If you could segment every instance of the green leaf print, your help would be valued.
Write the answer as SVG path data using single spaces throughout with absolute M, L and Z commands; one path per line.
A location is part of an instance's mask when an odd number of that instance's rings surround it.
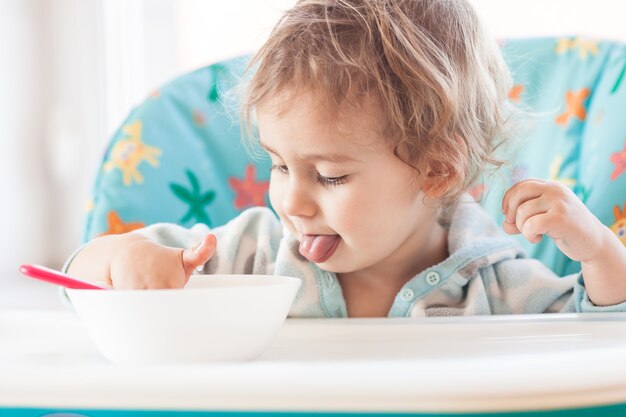
M 192 187 L 192 191 L 194 195 L 199 193 L 200 187 L 199 183 L 196 177 L 191 171 L 187 170 L 186 174 Z
M 212 202 L 215 196 L 215 194 L 213 191 L 209 191 L 202 196 L 201 201 L 206 204 L 208 204 Z
M 617 91 L 623 80 L 626 72 L 626 62 L 625 60 L 624 65 L 616 81 L 616 82 L 611 90 L 611 94 L 613 94 Z
M 219 64 L 215 64 L 208 68 L 212 74 L 213 83 L 208 93 L 207 98 L 210 102 L 217 102 L 219 98 L 219 81 L 220 73 L 227 69 L 223 65 Z
M 183 185 L 172 183 L 169 186 L 175 196 L 188 205 L 188 210 L 178 223 L 185 224 L 194 221 L 197 223 L 203 223 L 212 226 L 211 221 L 206 211 L 205 207 L 213 201 L 215 197 L 215 191 L 202 192 L 200 188 L 200 184 L 196 176 L 190 170 L 186 170 L 185 172 L 191 186 L 189 189 Z
M 170 184 L 170 188 L 177 197 L 182 200 L 186 202 L 192 201 L 193 199 L 193 194 L 185 189 L 183 186 L 176 184 Z

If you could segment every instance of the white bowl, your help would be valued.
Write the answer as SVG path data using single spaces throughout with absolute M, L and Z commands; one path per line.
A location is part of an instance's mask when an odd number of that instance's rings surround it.
M 253 359 L 263 353 L 270 345 L 286 317 L 301 283 L 301 279 L 278 276 L 242 275 L 193 275 L 184 289 L 134 290 L 85 290 L 67 289 L 67 295 L 100 352 L 110 361 L 120 364 L 168 363 L 215 361 L 240 361 Z

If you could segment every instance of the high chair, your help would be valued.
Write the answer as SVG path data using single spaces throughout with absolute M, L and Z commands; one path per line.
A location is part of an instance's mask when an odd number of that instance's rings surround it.
M 188 227 L 199 221 L 213 227 L 224 224 L 248 206 L 268 205 L 269 158 L 252 153 L 242 144 L 236 92 L 249 57 L 244 56 L 205 67 L 184 75 L 155 91 L 141 104 L 133 110 L 112 138 L 98 171 L 83 236 L 85 241 L 103 234 L 120 233 L 158 222 L 174 222 Z M 503 220 L 500 205 L 503 194 L 510 185 L 525 178 L 541 178 L 559 181 L 571 188 L 598 218 L 626 243 L 626 57 L 626 45 L 615 42 L 569 37 L 508 40 L 502 42 L 502 51 L 515 79 L 509 98 L 530 116 L 521 126 L 519 139 L 511 149 L 511 163 L 475 185 L 470 192 L 500 224 Z M 517 236 L 530 255 L 540 260 L 560 276 L 577 272 L 581 266 L 563 255 L 548 237 L 534 246 Z
M 165 366 L 115 366 L 98 356 L 76 316 L 66 311 L 21 311 L 0 312 L 0 345 L 0 416 L 82 415 L 87 416 L 140 416 L 185 415 L 214 417 L 235 416 L 311 416 L 520 417 L 540 416 L 571 417 L 593 416 L 614 417 L 626 415 L 626 313 L 553 314 L 452 317 L 348 319 L 287 319 L 269 352 L 251 362 Z M 99 170 L 84 235 L 85 241 L 101 234 L 126 232 L 155 222 L 223 224 L 248 206 L 267 204 L 269 160 L 252 158 L 240 141 L 240 126 L 233 92 L 243 72 L 247 56 L 209 66 L 183 76 L 156 91 L 131 113 L 112 139 Z M 532 116 L 510 166 L 476 184 L 471 193 L 501 223 L 501 195 L 513 182 L 535 176 L 560 181 L 574 190 L 596 216 L 626 243 L 626 45 L 578 38 L 508 40 L 501 45 L 516 81 L 509 96 Z M 536 245 L 524 244 L 530 253 L 561 275 L 577 271 L 579 266 L 565 258 L 548 238 Z

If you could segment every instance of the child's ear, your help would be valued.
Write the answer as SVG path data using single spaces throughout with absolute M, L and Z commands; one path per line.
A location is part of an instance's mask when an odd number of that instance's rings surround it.
M 442 161 L 431 161 L 428 165 L 425 174 L 425 180 L 422 189 L 427 197 L 437 199 L 443 197 L 454 185 L 458 178 L 458 174 L 456 170 L 452 165 Z

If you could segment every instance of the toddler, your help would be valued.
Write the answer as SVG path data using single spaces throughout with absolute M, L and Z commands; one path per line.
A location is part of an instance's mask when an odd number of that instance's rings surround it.
M 303 284 L 290 313 L 292 317 L 357 317 L 459 315 L 594 311 L 626 311 L 626 250 L 614 234 L 594 217 L 570 190 L 556 182 L 529 180 L 516 184 L 503 196 L 504 232 L 522 235 L 533 243 L 548 235 L 567 256 L 582 263 L 581 274 L 559 278 L 537 260 L 526 258 L 520 246 L 502 231 L 465 192 L 484 169 L 503 164 L 493 153 L 507 139 L 509 74 L 495 42 L 486 35 L 471 6 L 462 0 L 302 0 L 285 13 L 251 63 L 252 75 L 243 99 L 242 118 L 272 161 L 269 199 L 279 218 L 268 208 L 251 208 L 227 224 L 212 230 L 200 223 L 189 230 L 173 224 L 156 224 L 131 233 L 97 238 L 80 248 L 67 264 L 68 274 L 106 282 L 117 289 L 183 287 L 192 273 L 273 274 L 302 278 Z

